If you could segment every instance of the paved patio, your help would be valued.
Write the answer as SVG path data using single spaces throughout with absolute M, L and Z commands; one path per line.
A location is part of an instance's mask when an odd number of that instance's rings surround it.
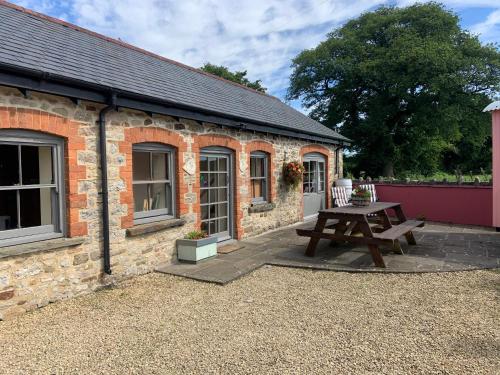
M 225 284 L 245 275 L 266 264 L 280 266 L 323 270 L 357 272 L 412 273 L 425 272 L 438 272 L 498 268 L 500 264 L 500 234 L 491 229 L 434 224 L 428 224 L 423 228 L 414 231 L 418 246 L 408 246 L 403 238 L 401 242 L 405 255 L 395 254 L 389 249 L 382 249 L 386 268 L 375 268 L 366 246 L 338 245 L 331 246 L 329 241 L 321 240 L 314 258 L 305 257 L 304 252 L 309 239 L 297 236 L 295 232 L 295 228 L 309 228 L 315 224 L 308 222 L 233 243 L 238 250 L 225 254 L 218 254 L 217 258 L 196 264 L 175 263 L 162 265 L 156 271 L 186 277 L 202 281 Z

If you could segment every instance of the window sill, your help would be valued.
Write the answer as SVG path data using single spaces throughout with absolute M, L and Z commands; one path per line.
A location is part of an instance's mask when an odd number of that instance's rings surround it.
M 249 213 L 260 213 L 269 211 L 273 210 L 276 206 L 276 204 L 274 203 L 262 202 L 264 203 L 254 203 L 248 208 Z
M 167 220 L 160 221 L 144 224 L 136 225 L 132 227 L 127 229 L 126 232 L 127 237 L 133 237 L 151 233 L 171 228 L 183 226 L 186 222 L 182 219 L 171 219 Z
M 75 238 L 60 238 L 35 242 L 16 245 L 0 248 L 0 259 L 17 256 L 28 254 L 48 251 L 57 249 L 62 248 L 78 246 L 84 242 L 85 238 L 81 237 L 77 237 Z

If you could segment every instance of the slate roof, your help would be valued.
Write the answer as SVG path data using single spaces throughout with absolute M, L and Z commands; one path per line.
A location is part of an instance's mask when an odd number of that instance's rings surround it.
M 348 141 L 348 139 L 287 105 L 274 97 L 219 78 L 121 42 L 78 27 L 4 2 L 0 2 L 0 64 L 6 64 L 49 73 L 68 78 L 112 88 L 122 91 L 154 98 L 172 103 L 207 112 L 220 113 L 252 122 L 284 127 L 295 132 L 313 133 L 324 138 Z

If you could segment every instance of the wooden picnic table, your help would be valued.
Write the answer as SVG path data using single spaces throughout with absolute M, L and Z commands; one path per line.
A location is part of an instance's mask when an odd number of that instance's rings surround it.
M 424 221 L 407 220 L 400 203 L 382 202 L 373 202 L 369 206 L 359 207 L 351 205 L 327 209 L 319 211 L 318 218 L 314 229 L 296 229 L 298 236 L 305 236 L 311 238 L 305 252 L 306 256 L 314 256 L 317 245 L 320 239 L 328 239 L 337 243 L 349 243 L 367 245 L 376 267 L 386 267 L 378 246 L 390 245 L 395 251 L 403 253 L 398 238 L 404 235 L 409 245 L 417 245 L 412 230 L 424 225 Z M 391 220 L 386 212 L 390 209 L 395 212 L 397 220 Z M 331 229 L 335 232 L 325 232 L 324 229 Z M 372 227 L 369 222 L 376 222 Z

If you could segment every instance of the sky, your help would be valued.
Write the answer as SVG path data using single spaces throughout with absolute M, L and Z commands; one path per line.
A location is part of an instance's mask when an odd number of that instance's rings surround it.
M 13 0 L 17 4 L 59 18 L 113 38 L 118 38 L 131 44 L 194 67 L 199 67 L 207 62 L 226 66 L 233 70 L 247 70 L 250 80 L 261 79 L 268 92 L 284 100 L 291 70 L 291 60 L 304 49 L 312 48 L 326 38 L 326 34 L 349 20 L 383 5 L 405 6 L 418 2 L 409 0 L 165 0 Z M 500 0 L 441 0 L 446 7 L 458 14 L 462 26 L 478 36 L 485 43 L 500 43 Z M 300 110 L 300 102 L 289 103 Z

